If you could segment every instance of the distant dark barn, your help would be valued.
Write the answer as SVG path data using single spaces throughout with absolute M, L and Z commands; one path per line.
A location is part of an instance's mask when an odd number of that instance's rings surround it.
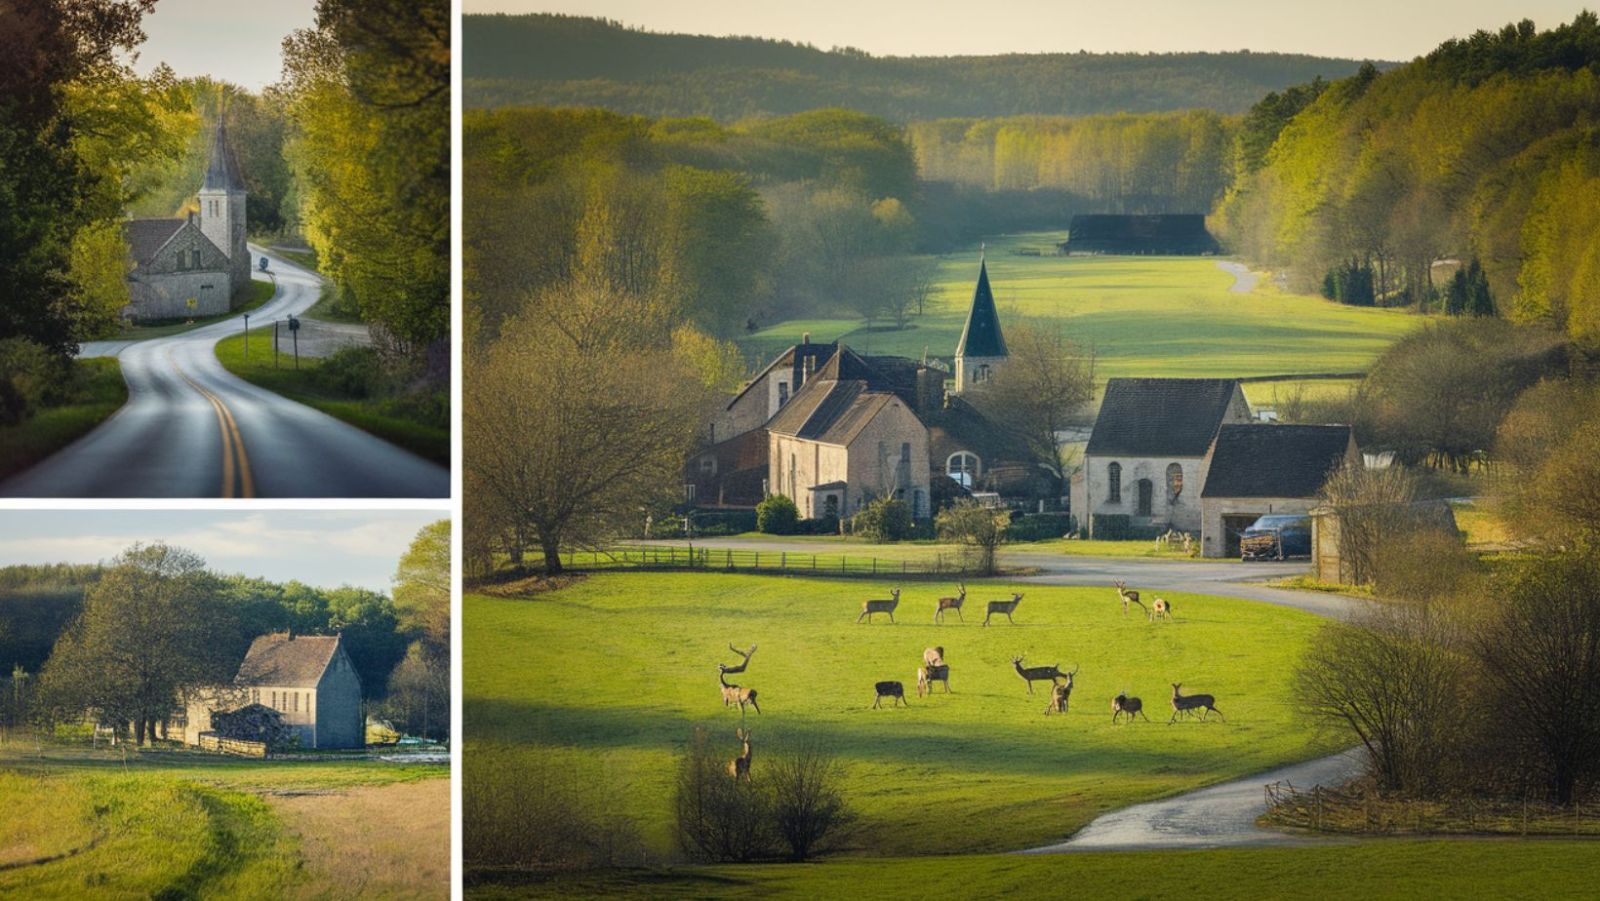
M 1093 214 L 1073 216 L 1068 240 L 1058 246 L 1063 253 L 1090 253 L 1128 255 L 1202 255 L 1219 253 L 1221 247 L 1206 229 L 1204 215 L 1195 214 L 1130 215 Z

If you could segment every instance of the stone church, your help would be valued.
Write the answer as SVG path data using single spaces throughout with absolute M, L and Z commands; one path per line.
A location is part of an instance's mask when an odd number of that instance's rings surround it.
M 199 744 L 201 734 L 211 731 L 212 715 L 258 704 L 276 711 L 299 739 L 300 747 L 307 749 L 337 749 L 362 748 L 366 742 L 360 679 L 339 635 L 307 636 L 287 632 L 258 636 L 252 643 L 232 685 L 202 692 L 186 704 L 184 736 L 186 744 Z
M 214 132 L 208 165 L 197 196 L 200 210 L 183 218 L 130 219 L 123 225 L 132 265 L 127 279 L 130 300 L 123 317 L 134 320 L 157 320 L 225 314 L 250 281 L 250 256 L 247 246 L 246 188 L 223 121 L 219 116 Z

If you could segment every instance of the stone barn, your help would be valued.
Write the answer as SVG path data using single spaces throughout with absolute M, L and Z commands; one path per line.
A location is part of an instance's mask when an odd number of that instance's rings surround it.
M 199 744 L 201 733 L 211 732 L 213 715 L 249 705 L 261 705 L 279 712 L 304 749 L 344 749 L 364 747 L 365 739 L 361 682 L 346 651 L 341 636 L 303 636 L 288 632 L 263 635 L 254 640 L 232 685 L 219 687 L 189 701 L 186 719 L 185 743 Z
M 1331 472 L 1343 464 L 1359 465 L 1360 458 L 1350 425 L 1250 424 L 1223 424 L 1203 463 L 1201 545 L 1203 557 L 1237 557 L 1241 532 L 1261 516 L 1271 513 L 1307 513 L 1316 505 L 1318 495 Z

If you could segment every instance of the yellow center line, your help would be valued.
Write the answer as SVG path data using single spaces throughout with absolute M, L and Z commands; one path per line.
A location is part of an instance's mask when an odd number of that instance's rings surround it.
M 223 447 L 223 474 L 221 492 L 222 498 L 234 498 L 237 484 L 240 498 L 255 498 L 253 477 L 242 436 L 232 412 L 222 400 L 199 384 L 186 373 L 169 351 L 169 360 L 183 380 L 210 402 L 218 418 Z

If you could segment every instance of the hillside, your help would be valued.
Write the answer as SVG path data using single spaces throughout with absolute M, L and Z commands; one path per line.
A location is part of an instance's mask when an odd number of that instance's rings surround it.
M 824 107 L 845 107 L 903 122 L 948 117 L 1024 115 L 1084 115 L 1109 112 L 1146 112 L 1199 108 L 1238 114 L 1269 92 L 1322 77 L 1331 80 L 1355 73 L 1362 61 L 1273 53 L 1086 54 L 1069 53 L 955 57 L 873 57 L 850 48 L 828 51 L 789 42 L 747 37 L 718 37 L 644 32 L 602 19 L 535 14 L 463 16 L 464 99 L 468 106 L 594 106 L 650 116 L 707 116 L 726 121 L 761 115 L 781 115 Z

